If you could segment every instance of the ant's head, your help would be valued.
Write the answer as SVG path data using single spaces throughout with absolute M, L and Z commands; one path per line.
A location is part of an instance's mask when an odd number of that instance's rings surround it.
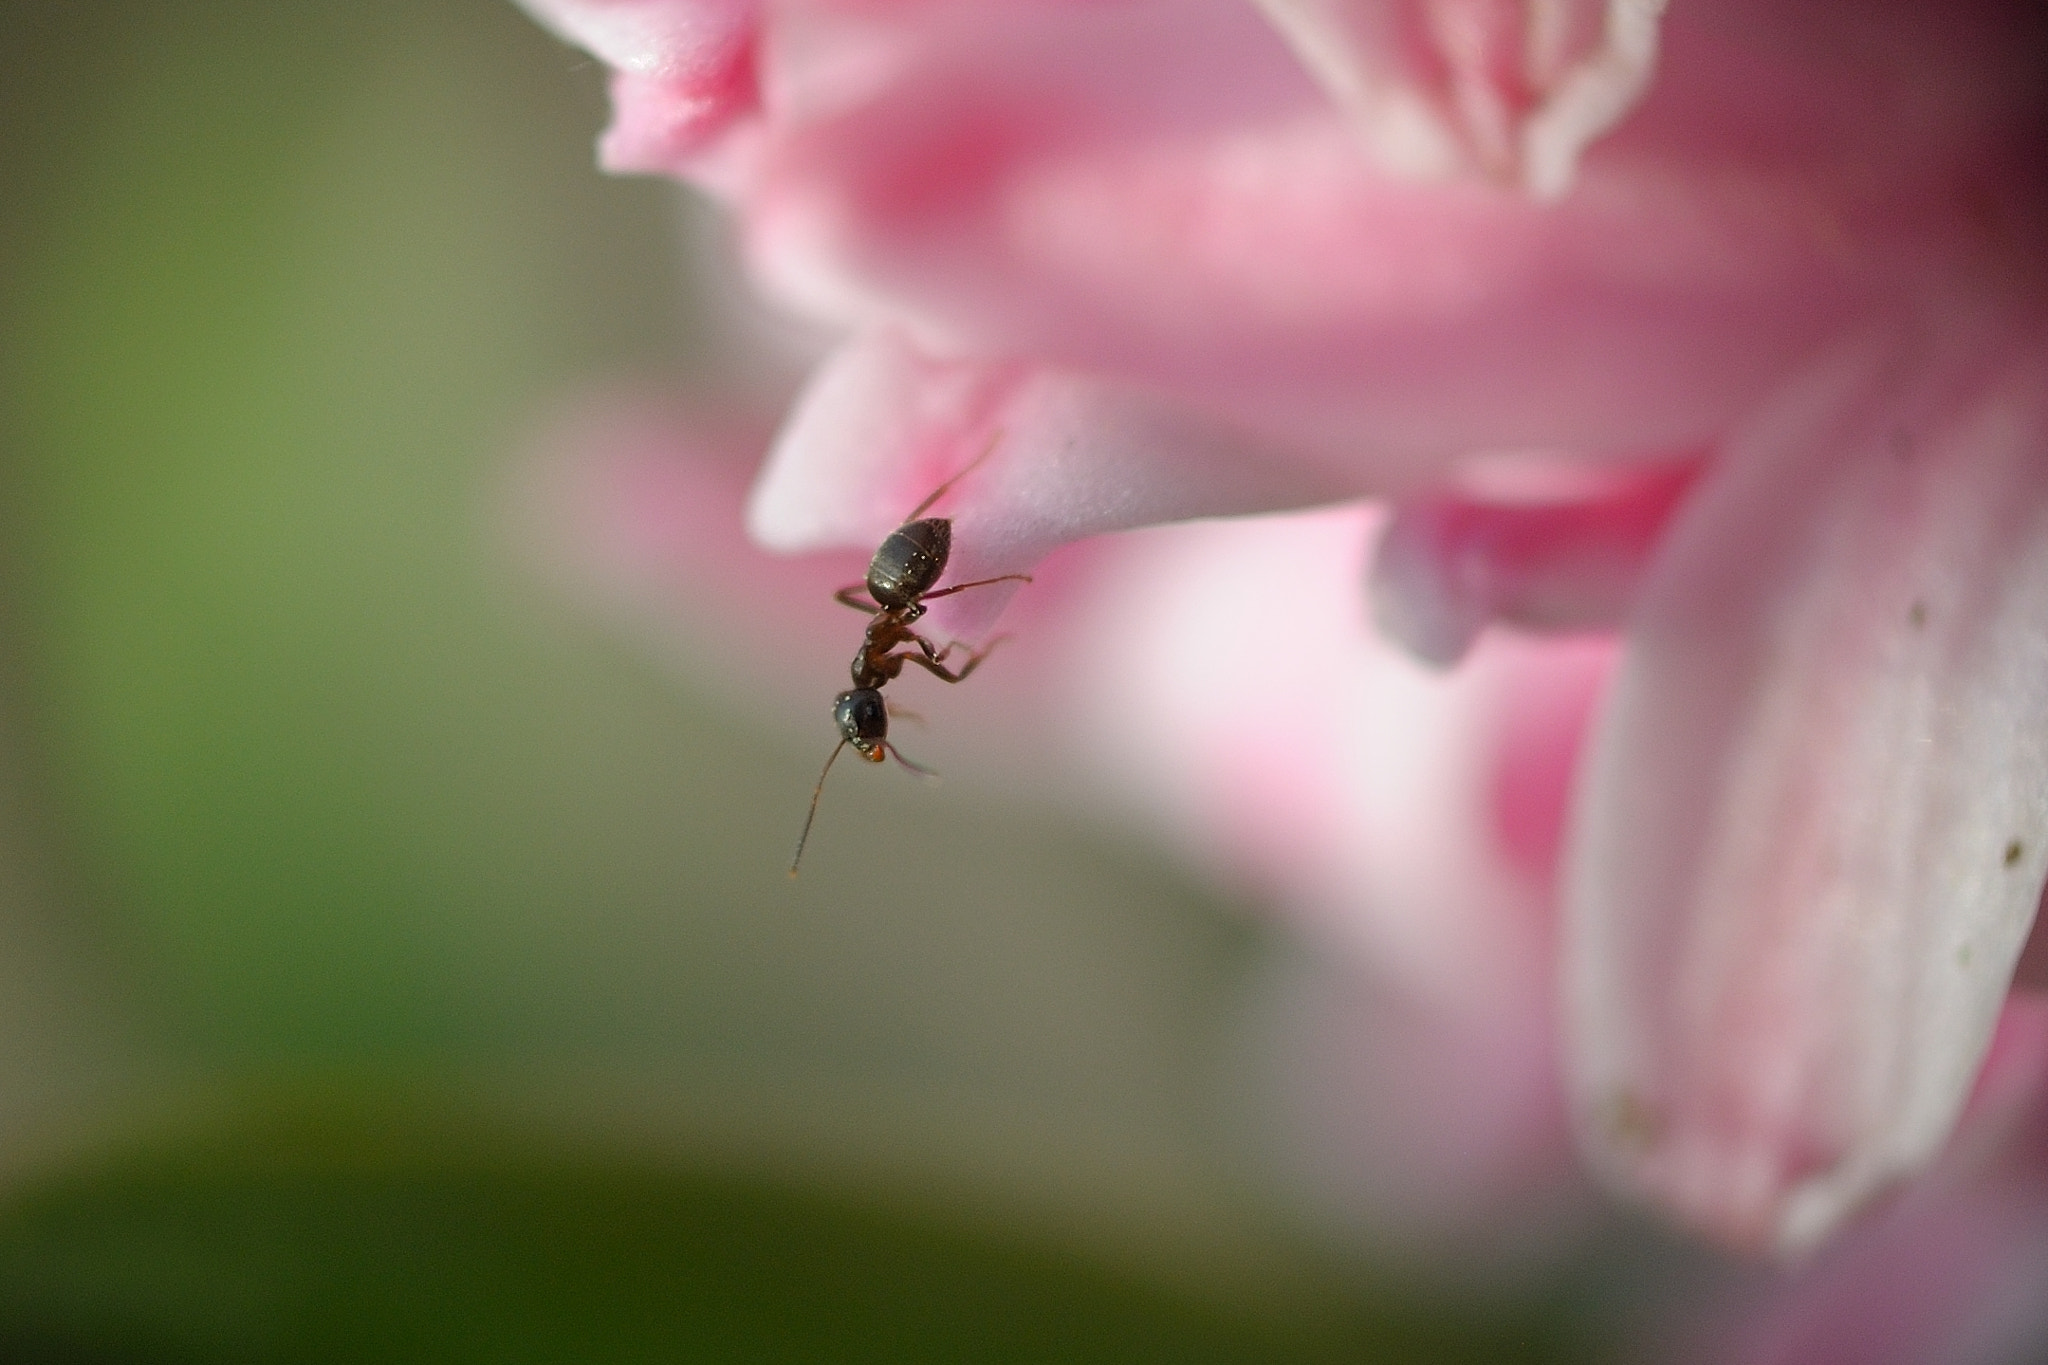
M 838 694 L 834 702 L 834 720 L 844 741 L 852 746 L 865 758 L 872 762 L 881 763 L 885 756 L 888 719 L 884 702 L 879 690 L 874 688 L 857 688 Z

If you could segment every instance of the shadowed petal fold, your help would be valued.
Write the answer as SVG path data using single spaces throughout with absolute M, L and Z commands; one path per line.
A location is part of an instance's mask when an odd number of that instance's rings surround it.
M 1732 1241 L 1792 1252 L 1814 1244 L 1864 1201 L 1929 1158 L 1951 1131 L 1983 1057 L 2048 869 L 2048 345 L 2037 330 L 1991 342 L 1966 322 L 1951 322 L 1939 354 L 1923 338 L 1861 352 L 1813 378 L 1738 441 L 1677 520 L 1638 601 L 1626 659 L 1582 786 L 1568 888 L 1567 990 L 1581 1138 L 1605 1172 Z

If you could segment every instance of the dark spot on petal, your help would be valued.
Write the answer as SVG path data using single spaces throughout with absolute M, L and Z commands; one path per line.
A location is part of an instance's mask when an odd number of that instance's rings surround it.
M 1956 954 L 1956 961 L 1959 968 L 1969 968 L 1973 957 L 1973 949 L 1971 944 L 1965 943 L 1958 947 Z
M 2025 852 L 2023 843 L 2016 839 L 2008 843 L 2004 851 L 2003 861 L 2006 867 L 2014 866 L 2019 863 Z
M 1910 605 L 1908 613 L 1908 622 L 1915 628 L 1925 627 L 1928 617 L 1928 608 L 1924 602 L 1916 600 Z
M 1910 459 L 1914 452 L 1914 441 L 1911 433 L 1903 427 L 1896 427 L 1887 432 L 1887 444 L 1892 454 L 1901 460 Z

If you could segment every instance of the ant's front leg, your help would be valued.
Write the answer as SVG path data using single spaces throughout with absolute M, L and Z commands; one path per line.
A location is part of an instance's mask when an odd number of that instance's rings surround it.
M 850 594 L 867 592 L 867 586 L 865 582 L 844 586 L 833 595 L 835 601 L 859 611 L 871 615 L 880 610 L 879 604 L 869 601 L 856 600 Z
M 958 642 L 932 656 L 906 651 L 890 657 L 915 664 L 948 683 L 963 682 L 1008 636 L 998 637 L 981 649 L 972 652 L 957 672 L 946 667 L 942 660 Z

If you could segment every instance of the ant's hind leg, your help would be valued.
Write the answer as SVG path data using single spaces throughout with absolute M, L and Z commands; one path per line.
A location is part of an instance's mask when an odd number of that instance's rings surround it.
M 872 614 L 880 609 L 879 605 L 871 601 L 856 600 L 850 594 L 867 592 L 867 585 L 863 582 L 849 585 L 838 590 L 834 595 L 834 600 L 842 604 L 867 614 Z
M 967 649 L 961 641 L 950 641 L 943 647 L 936 646 L 931 639 L 925 636 L 912 633 L 909 638 L 919 649 L 927 660 L 940 664 L 957 649 Z
M 959 668 L 956 680 L 964 680 L 1000 645 L 1010 637 L 1004 635 L 995 637 L 980 649 L 971 651 L 965 663 Z
M 934 658 L 906 651 L 892 657 L 916 664 L 934 675 L 949 683 L 957 683 L 965 680 L 994 649 L 1010 637 L 999 636 L 981 649 L 971 652 L 962 666 L 956 671 L 948 668 L 940 661 L 957 643 L 949 645 Z
M 925 659 L 935 663 L 943 663 L 956 649 L 965 651 L 970 648 L 962 641 L 952 640 L 942 647 L 937 646 L 929 637 L 911 632 L 908 638 L 921 652 Z
M 922 594 L 920 600 L 927 601 L 951 595 L 968 589 L 1006 581 L 1033 582 L 1031 575 L 1019 573 L 1013 573 L 955 585 Z

